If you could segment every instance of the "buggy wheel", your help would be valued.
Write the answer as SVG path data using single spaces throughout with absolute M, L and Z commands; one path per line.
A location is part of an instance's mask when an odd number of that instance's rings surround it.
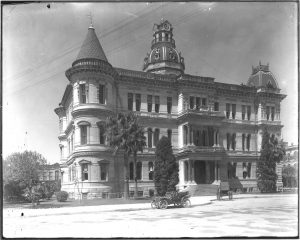
M 161 200 L 159 203 L 159 208 L 164 209 L 166 209 L 168 206 L 168 202 L 165 200 Z
M 191 207 L 191 203 L 189 199 L 185 199 L 182 201 L 182 205 L 184 208 Z
M 156 201 L 154 199 L 151 203 L 151 208 L 153 209 L 157 208 L 156 203 Z

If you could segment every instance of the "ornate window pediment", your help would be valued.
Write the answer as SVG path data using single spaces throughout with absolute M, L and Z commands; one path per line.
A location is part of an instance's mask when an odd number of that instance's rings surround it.
M 82 160 L 81 160 L 78 162 L 80 165 L 85 164 L 91 164 L 91 161 L 89 161 L 84 159 Z
M 85 121 L 81 121 L 76 124 L 79 126 L 91 126 L 91 124 L 89 122 Z

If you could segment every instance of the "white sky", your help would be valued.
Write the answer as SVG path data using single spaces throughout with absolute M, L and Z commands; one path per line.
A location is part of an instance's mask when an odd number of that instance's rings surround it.
M 259 59 L 263 64 L 270 63 L 270 69 L 275 76 L 283 93 L 288 95 L 281 105 L 281 119 L 284 126 L 283 131 L 284 141 L 298 143 L 298 116 L 297 21 L 297 3 L 284 2 L 222 3 L 144 3 L 51 3 L 51 7 L 47 9 L 47 3 L 21 4 L 3 7 L 3 152 L 4 157 L 15 151 L 22 151 L 26 149 L 35 150 L 44 155 L 50 163 L 59 162 L 58 119 L 54 111 L 61 100 L 68 81 L 64 74 L 75 59 L 86 35 L 90 20 L 88 16 L 91 11 L 96 32 L 109 61 L 113 66 L 142 71 L 143 60 L 150 48 L 153 24 L 158 23 L 162 17 L 170 21 L 172 25 L 177 48 L 185 59 L 186 68 L 185 73 L 213 77 L 219 82 L 239 84 L 246 83 L 251 73 L 251 67 L 258 65 Z

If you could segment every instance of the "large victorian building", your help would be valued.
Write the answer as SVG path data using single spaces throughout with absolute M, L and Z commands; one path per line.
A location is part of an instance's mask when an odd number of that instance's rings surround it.
M 122 153 L 114 155 L 104 136 L 105 127 L 104 122 L 108 116 L 115 113 L 132 111 L 139 116 L 140 123 L 144 126 L 148 145 L 142 153 L 138 153 L 137 174 L 139 194 L 150 195 L 154 192 L 153 173 L 153 166 L 155 159 L 155 145 L 162 136 L 167 136 L 171 141 L 179 166 L 179 189 L 197 185 L 209 187 L 227 179 L 238 178 L 245 189 L 256 189 L 256 161 L 258 160 L 263 129 L 267 127 L 268 131 L 281 138 L 280 103 L 285 96 L 280 93 L 279 86 L 268 66 L 260 64 L 252 69 L 252 73 L 248 80 L 238 85 L 217 82 L 214 78 L 185 74 L 184 59 L 176 48 L 172 25 L 163 19 L 159 24 L 155 24 L 151 48 L 144 60 L 143 71 L 136 71 L 112 67 L 106 57 L 93 27 L 89 27 L 88 32 L 77 58 L 65 73 L 69 81 L 59 106 L 55 111 L 59 118 L 62 177 L 62 190 L 67 190 L 74 198 L 83 193 L 90 197 L 101 197 L 108 193 L 115 194 L 123 192 L 125 179 Z M 130 188 L 133 189 L 133 163 L 129 162 L 129 176 Z

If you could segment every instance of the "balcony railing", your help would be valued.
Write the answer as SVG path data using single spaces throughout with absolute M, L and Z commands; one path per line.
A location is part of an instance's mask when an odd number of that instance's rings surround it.
M 187 109 L 180 112 L 179 115 L 192 114 L 201 115 L 210 116 L 221 117 L 225 117 L 224 113 L 223 113 L 219 111 L 214 111 L 210 109 L 206 106 L 201 107 L 192 109 Z

